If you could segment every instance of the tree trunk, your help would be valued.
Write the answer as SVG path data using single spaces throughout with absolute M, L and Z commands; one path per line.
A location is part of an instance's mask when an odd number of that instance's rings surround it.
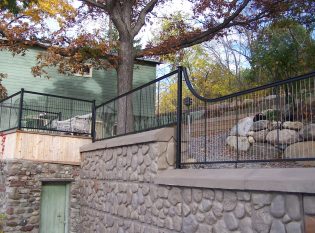
M 119 57 L 119 61 L 117 70 L 118 78 L 117 87 L 118 91 L 118 95 L 124 94 L 132 89 L 134 59 L 133 40 L 130 38 L 126 39 L 121 39 L 118 53 Z M 132 95 L 128 95 L 118 100 L 117 121 L 117 133 L 122 134 L 132 132 L 133 128 L 133 114 L 132 99 Z

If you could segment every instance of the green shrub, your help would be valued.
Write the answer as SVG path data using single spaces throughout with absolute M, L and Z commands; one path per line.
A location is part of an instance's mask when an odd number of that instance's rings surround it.
M 264 113 L 266 117 L 267 120 L 272 121 L 276 121 L 280 120 L 281 116 L 281 111 L 279 110 L 270 110 L 266 111 L 266 113 Z

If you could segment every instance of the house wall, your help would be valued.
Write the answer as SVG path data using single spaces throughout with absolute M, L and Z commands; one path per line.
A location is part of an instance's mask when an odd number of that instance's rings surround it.
M 81 148 L 82 159 L 81 182 L 81 215 L 80 232 L 84 233 L 97 232 L 101 233 L 128 232 L 173 233 L 177 232 L 186 233 L 315 233 L 315 183 L 314 178 L 315 172 L 314 168 L 304 169 L 199 169 L 174 169 L 175 156 L 174 129 L 161 129 L 153 131 L 106 140 L 91 144 Z
M 70 183 L 70 188 L 69 233 L 75 233 L 79 232 L 80 214 L 80 206 L 78 202 L 79 198 L 79 180 L 80 166 L 38 162 L 34 161 L 20 160 L 0 160 L 0 163 L 4 164 L 2 176 L 5 183 L 4 189 L 0 189 L 0 216 L 2 216 L 2 222 L 3 232 L 10 233 L 18 233 L 22 232 L 39 233 L 40 216 L 40 207 L 42 183 L 45 182 L 66 182 Z M 0 228 L 1 226 L 1 217 L 0 219 Z
M 108 70 L 93 70 L 93 78 L 61 75 L 57 71 L 57 69 L 53 68 L 48 69 L 48 72 L 51 77 L 50 79 L 35 77 L 31 74 L 31 68 L 36 65 L 36 56 L 44 49 L 32 48 L 28 50 L 24 56 L 16 55 L 13 57 L 11 53 L 7 51 L 0 51 L 0 73 L 4 73 L 8 74 L 8 78 L 3 80 L 3 84 L 7 89 L 9 95 L 16 93 L 22 88 L 31 91 L 47 93 L 91 100 L 95 99 L 98 105 L 112 98 L 117 95 L 117 85 L 116 71 L 112 69 Z M 156 67 L 154 63 L 148 63 L 145 65 L 136 64 L 134 68 L 134 87 L 144 84 L 156 78 Z

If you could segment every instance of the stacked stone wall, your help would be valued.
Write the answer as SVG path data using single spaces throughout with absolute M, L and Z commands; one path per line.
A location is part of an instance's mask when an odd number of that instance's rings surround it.
M 5 188 L 5 179 L 4 170 L 3 172 L 4 165 L 3 161 L 0 161 L 0 233 L 2 233 L 4 229 L 4 225 L 5 215 L 4 216 L 5 210 L 6 197 Z
M 183 187 L 173 185 L 159 185 L 155 183 L 156 179 L 161 171 L 172 168 L 174 161 L 174 143 L 171 139 L 169 142 L 151 142 L 111 147 L 110 142 L 104 143 L 106 148 L 99 147 L 91 151 L 85 150 L 82 154 L 81 187 L 81 233 L 88 233 L 93 232 L 104 233 L 169 233 L 173 232 L 196 233 L 315 233 L 315 196 L 298 193 L 251 191 Z M 117 140 L 126 140 L 122 138 Z
M 0 199 L 3 196 L 0 209 L 0 213 L 4 218 L 3 230 L 7 233 L 17 233 L 24 232 L 39 233 L 40 216 L 40 204 L 42 181 L 49 180 L 54 181 L 73 180 L 70 186 L 70 226 L 69 233 L 75 233 L 79 232 L 79 225 L 80 219 L 79 214 L 80 210 L 79 199 L 79 181 L 80 167 L 76 165 L 65 165 L 61 164 L 45 163 L 23 160 L 11 160 L 9 161 L 5 161 L 3 168 L 2 177 L 0 172 Z

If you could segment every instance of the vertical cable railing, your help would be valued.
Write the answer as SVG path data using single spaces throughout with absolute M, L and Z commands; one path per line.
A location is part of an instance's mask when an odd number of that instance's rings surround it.
M 21 91 L 0 101 L 0 132 L 16 129 L 27 131 L 53 133 L 61 133 L 65 134 L 93 136 L 93 132 L 95 132 L 95 110 L 95 102 L 91 101 L 67 97 L 40 93 L 28 91 L 21 89 Z
M 176 125 L 177 111 L 177 82 L 179 74 L 181 74 L 178 69 L 130 91 L 104 103 L 96 107 L 96 140 L 100 140 L 121 135 L 145 131 L 148 130 L 172 125 Z
M 23 90 L 0 101 L 0 132 L 16 129 L 28 131 L 90 136 L 95 140 L 100 140 L 122 135 L 146 131 L 167 126 L 177 127 L 177 144 L 176 167 L 180 168 L 192 166 L 217 168 L 226 167 L 241 167 L 256 163 L 278 163 L 315 160 L 315 72 L 243 91 L 214 99 L 210 99 L 200 96 L 195 90 L 184 68 L 180 67 L 178 69 L 102 104 L 96 107 L 94 101 L 51 95 Z
M 262 86 L 214 99 L 210 99 L 200 96 L 195 90 L 188 77 L 187 71 L 184 70 L 185 85 L 182 87 L 189 89 L 179 102 L 183 101 L 190 104 L 180 106 L 183 110 L 183 121 L 178 126 L 178 133 L 181 133 L 181 140 L 178 158 L 180 162 L 179 167 L 195 166 L 200 167 L 243 167 L 253 163 L 264 163 L 268 166 L 272 163 L 278 164 L 293 163 L 294 166 L 308 166 L 308 163 L 296 163 L 296 161 L 308 161 L 315 160 L 315 80 L 315 72 Z M 183 100 L 190 98 L 190 103 Z
M 0 101 L 0 132 L 8 131 L 10 130 L 17 129 L 19 126 L 20 110 L 19 112 L 20 106 L 21 92 L 18 92 Z

